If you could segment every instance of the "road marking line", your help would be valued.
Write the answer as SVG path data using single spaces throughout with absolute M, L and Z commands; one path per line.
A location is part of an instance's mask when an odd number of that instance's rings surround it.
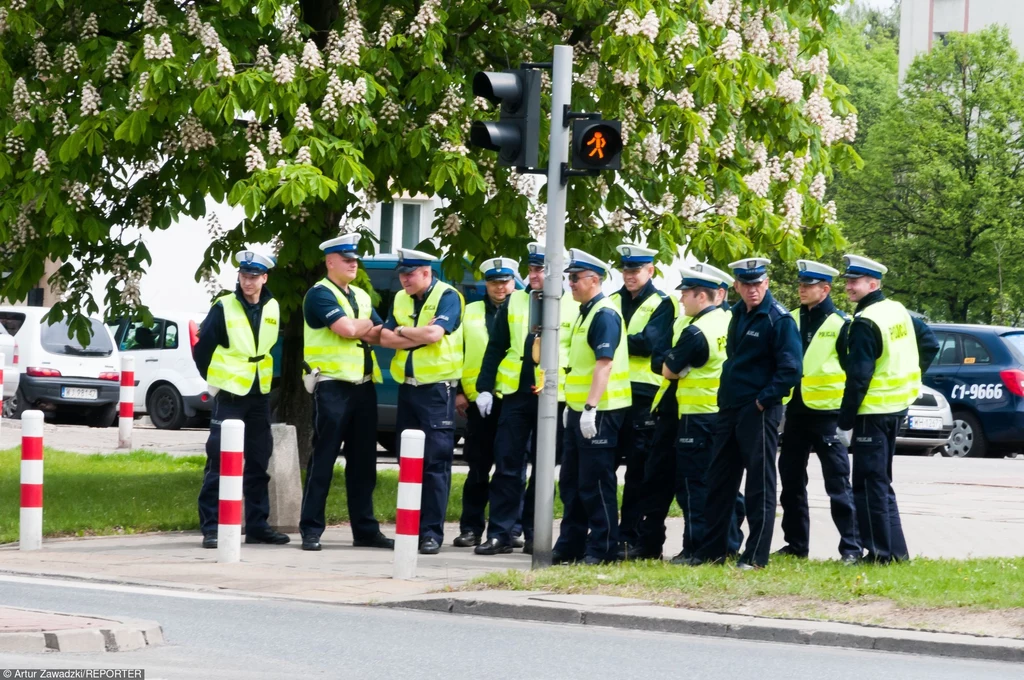
M 91 590 L 97 590 L 167 597 L 172 597 L 184 599 L 233 601 L 254 599 L 249 597 L 211 593 L 169 589 L 155 587 L 124 585 L 41 577 L 28 577 L 8 575 L 0 575 L 0 582 Z

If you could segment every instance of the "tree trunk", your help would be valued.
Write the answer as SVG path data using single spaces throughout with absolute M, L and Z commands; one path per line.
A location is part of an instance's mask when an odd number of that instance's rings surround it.
M 283 338 L 280 395 L 278 405 L 278 414 L 280 419 L 296 428 L 301 469 L 305 469 L 312 452 L 312 438 L 313 434 L 312 421 L 312 398 L 303 385 L 303 314 L 301 308 L 291 311 L 283 325 Z M 300 272 L 293 271 L 299 266 L 296 262 L 291 273 L 302 276 L 307 282 L 307 289 L 313 285 L 319 278 L 316 271 Z

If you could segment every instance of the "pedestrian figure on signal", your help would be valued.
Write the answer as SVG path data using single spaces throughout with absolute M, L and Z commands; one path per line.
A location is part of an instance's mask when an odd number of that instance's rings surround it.
M 280 328 L 279 306 L 266 285 L 269 270 L 275 266 L 275 260 L 251 250 L 242 250 L 235 255 L 238 266 L 238 284 L 234 292 L 218 298 L 200 327 L 198 340 L 193 350 L 194 361 L 200 374 L 207 382 L 214 400 L 206 449 L 207 459 L 198 505 L 203 548 L 217 548 L 221 439 L 221 425 L 224 420 L 237 419 L 244 423 L 244 453 L 243 490 L 244 495 L 246 543 L 286 544 L 290 540 L 287 535 L 272 530 L 269 524 L 268 466 L 273 447 L 270 418 L 269 394 L 273 375 L 273 361 L 270 351 L 277 341 Z
M 373 309 L 370 294 L 353 284 L 359 269 L 358 234 L 348 234 L 321 243 L 327 275 L 307 292 L 303 304 L 304 326 L 304 359 L 310 373 L 303 378 L 313 395 L 313 451 L 307 465 L 306 485 L 302 500 L 300 526 L 303 550 L 320 551 L 320 538 L 326 526 L 325 509 L 337 458 L 344 443 L 346 492 L 354 546 L 393 549 L 395 540 L 384 536 L 374 515 L 373 494 L 377 478 L 376 455 L 377 403 L 375 383 L 382 383 L 382 376 L 371 346 L 380 343 L 382 321 Z
M 381 334 L 381 346 L 396 350 L 391 366 L 391 375 L 399 385 L 396 419 L 396 434 L 400 456 L 401 433 L 407 429 L 422 430 L 425 436 L 419 550 L 420 554 L 437 554 L 443 541 L 444 523 L 450 489 L 455 430 L 455 395 L 457 383 L 462 374 L 463 354 L 462 321 L 465 303 L 460 292 L 433 276 L 432 263 L 438 259 L 428 253 L 399 247 L 397 269 L 403 290 L 397 293 Z
M 841 359 L 846 357 L 850 317 L 836 308 L 830 296 L 833 279 L 840 272 L 827 265 L 808 260 L 797 260 L 800 308 L 791 312 L 800 333 L 803 351 L 802 378 L 788 402 L 778 464 L 781 487 L 780 502 L 783 510 L 782 527 L 786 544 L 778 553 L 804 558 L 808 557 L 810 525 L 807 491 L 807 468 L 810 451 L 816 453 L 822 468 L 825 488 L 830 500 L 832 518 L 840 535 L 839 550 L 842 561 L 847 564 L 857 564 L 862 553 L 858 533 L 850 480 L 850 464 L 847 447 L 837 436 L 836 429 L 845 381 Z
M 921 384 L 921 376 L 939 350 L 939 344 L 928 326 L 911 316 L 902 304 L 886 298 L 880 288 L 887 267 L 875 261 L 858 255 L 844 255 L 847 298 L 857 304 L 849 335 L 849 348 L 845 366 L 846 377 L 836 434 L 842 443 L 852 448 L 852 486 L 861 542 L 867 552 L 863 560 L 885 564 L 910 559 L 892 482 L 892 462 L 898 430 L 908 408 L 917 398 Z

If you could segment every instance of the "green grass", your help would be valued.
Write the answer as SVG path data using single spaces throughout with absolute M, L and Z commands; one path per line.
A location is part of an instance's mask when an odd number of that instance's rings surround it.
M 758 599 L 774 598 L 784 602 L 807 600 L 844 604 L 884 600 L 903 608 L 948 608 L 1009 609 L 1024 608 L 1024 558 L 949 560 L 917 559 L 889 566 L 864 565 L 848 568 L 835 561 L 800 560 L 788 557 L 773 557 L 767 569 L 747 573 L 721 566 L 681 567 L 664 562 L 646 561 L 597 567 L 565 566 L 530 572 L 510 571 L 493 573 L 476 579 L 469 587 L 523 590 L 546 590 L 564 593 L 596 593 L 642 598 L 668 605 L 723 610 Z
M 81 455 L 46 449 L 44 456 L 44 536 L 101 535 L 157 531 L 198 530 L 197 499 L 205 463 L 205 456 L 175 457 L 164 454 L 137 451 L 126 454 L 100 455 Z M 17 541 L 19 519 L 20 449 L 0 451 L 0 500 L 0 543 Z M 397 498 L 397 471 L 379 470 L 373 503 L 379 520 L 394 523 Z M 326 512 L 329 525 L 349 521 L 343 471 L 336 468 Z M 448 521 L 459 521 L 465 473 L 454 473 L 447 513 Z M 561 517 L 562 505 L 556 494 L 554 516 Z

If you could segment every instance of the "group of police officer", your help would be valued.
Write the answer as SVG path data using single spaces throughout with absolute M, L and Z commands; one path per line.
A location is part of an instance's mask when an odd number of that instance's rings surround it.
M 843 562 L 887 562 L 909 558 L 891 480 L 896 432 L 939 345 L 927 327 L 880 291 L 885 266 L 856 254 L 844 256 L 847 297 L 858 306 L 852 319 L 836 308 L 829 295 L 838 271 L 818 262 L 798 260 L 800 310 L 789 313 L 769 291 L 768 259 L 756 257 L 732 262 L 731 275 L 706 263 L 683 269 L 678 300 L 654 287 L 655 251 L 628 243 L 618 247 L 624 286 L 609 297 L 601 293 L 610 265 L 580 249 L 570 249 L 567 270 L 571 294 L 562 296 L 558 380 L 559 424 L 556 456 L 564 513 L 552 561 L 598 564 L 620 559 L 660 558 L 666 537 L 665 519 L 674 497 L 685 517 L 682 551 L 671 562 L 686 565 L 720 563 L 737 554 L 740 569 L 758 569 L 768 564 L 780 477 L 786 555 L 808 556 L 807 464 L 812 449 L 819 456 Z M 514 291 L 516 259 L 495 256 L 481 266 L 487 297 L 467 306 L 460 292 L 433 275 L 434 255 L 398 248 L 397 270 L 401 286 L 384 321 L 373 311 L 369 294 L 352 284 L 358 271 L 358 234 L 323 242 L 327 274 L 303 300 L 305 383 L 314 400 L 314 445 L 301 506 L 302 549 L 318 551 L 334 464 L 344 444 L 346 485 L 355 546 L 394 548 L 374 517 L 372 495 L 376 480 L 376 392 L 381 376 L 371 345 L 395 349 L 390 371 L 399 386 L 396 430 L 416 429 L 425 432 L 419 552 L 439 553 L 450 491 L 456 412 L 468 418 L 464 454 L 469 466 L 456 545 L 486 555 L 532 550 L 534 477 L 526 475 L 536 456 L 537 408 L 544 381 L 539 365 L 541 339 L 530 325 L 530 290 Z M 289 538 L 268 526 L 267 467 L 272 448 L 268 396 L 273 366 L 269 352 L 278 336 L 279 310 L 265 284 L 274 260 L 248 250 L 240 253 L 237 291 L 219 298 L 201 327 L 194 357 L 215 398 L 199 509 L 204 547 L 216 547 L 220 423 L 235 417 L 246 423 L 244 480 L 246 543 L 287 543 Z M 546 271 L 544 245 L 528 245 L 529 289 L 542 290 Z M 625 464 L 622 508 L 618 510 L 616 469 Z M 726 299 L 732 286 L 742 299 L 731 307 Z M 776 461 L 783 410 L 787 403 L 781 450 Z M 749 531 L 745 546 L 740 526 L 745 517 Z

